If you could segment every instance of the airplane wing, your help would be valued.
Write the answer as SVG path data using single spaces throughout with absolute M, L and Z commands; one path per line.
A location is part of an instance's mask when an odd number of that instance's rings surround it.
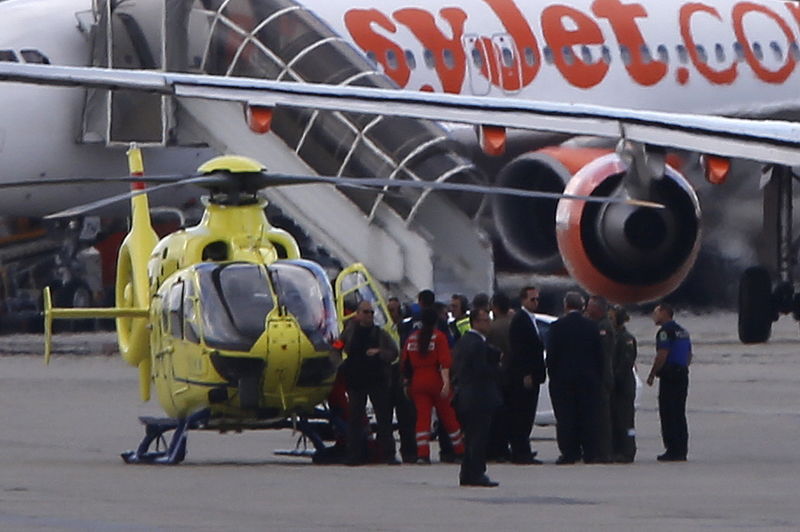
M 726 157 L 733 157 L 791 166 L 800 165 L 800 124 L 792 122 L 644 111 L 595 106 L 381 89 L 346 86 L 336 86 L 246 78 L 135 70 L 11 63 L 0 63 L 0 80 L 59 86 L 75 86 L 134 90 L 190 98 L 237 101 L 252 105 L 271 107 L 276 106 L 411 117 L 446 122 L 454 122 L 624 139 L 641 143 L 687 150 Z

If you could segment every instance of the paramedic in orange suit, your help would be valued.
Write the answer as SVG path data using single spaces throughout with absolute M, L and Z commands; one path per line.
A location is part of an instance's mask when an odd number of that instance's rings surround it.
M 438 317 L 434 309 L 425 309 L 422 314 L 422 327 L 410 334 L 403 351 L 402 366 L 408 386 L 409 394 L 415 405 L 417 413 L 416 431 L 417 453 L 417 464 L 430 464 L 431 411 L 434 406 L 440 421 L 444 426 L 453 444 L 456 455 L 463 455 L 464 449 L 460 427 L 451 404 L 452 397 L 449 374 L 451 363 L 451 354 L 446 336 L 436 328 Z

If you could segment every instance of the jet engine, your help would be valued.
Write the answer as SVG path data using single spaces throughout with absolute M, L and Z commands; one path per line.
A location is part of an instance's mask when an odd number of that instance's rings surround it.
M 663 204 L 665 208 L 638 207 L 620 203 L 599 203 L 563 199 L 559 201 L 506 198 L 495 203 L 494 213 L 496 224 L 509 252 L 539 271 L 555 271 L 561 259 L 568 273 L 590 293 L 602 295 L 617 303 L 635 303 L 655 300 L 675 290 L 690 271 L 700 248 L 700 207 L 695 192 L 683 176 L 667 164 L 662 175 L 650 180 L 644 199 Z M 606 150 L 561 147 L 547 149 L 521 156 L 503 169 L 498 177 L 502 185 L 590 196 L 609 196 L 624 193 L 622 182 L 628 168 L 619 156 Z

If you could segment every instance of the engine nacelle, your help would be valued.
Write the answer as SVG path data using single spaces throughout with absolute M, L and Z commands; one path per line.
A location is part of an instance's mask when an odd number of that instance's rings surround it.
M 555 234 L 555 220 L 558 201 L 551 199 L 538 199 L 507 196 L 494 196 L 493 211 L 494 222 L 506 250 L 512 257 L 539 273 L 552 273 L 563 269 Z M 549 147 L 522 155 L 505 166 L 498 174 L 496 182 L 501 186 L 537 191 L 561 193 L 574 174 L 592 161 L 611 152 L 610 150 L 590 148 Z
M 635 303 L 655 300 L 673 291 L 685 279 L 696 259 L 700 245 L 700 209 L 696 194 L 685 178 L 667 164 L 664 176 L 651 182 L 648 200 L 661 203 L 667 208 L 655 209 L 616 203 L 605 204 L 563 199 L 558 202 L 555 220 L 557 244 L 567 270 L 589 293 L 602 295 L 615 303 Z M 618 188 L 628 167 L 613 153 L 596 159 L 579 170 L 568 184 L 564 192 L 579 195 L 609 196 Z

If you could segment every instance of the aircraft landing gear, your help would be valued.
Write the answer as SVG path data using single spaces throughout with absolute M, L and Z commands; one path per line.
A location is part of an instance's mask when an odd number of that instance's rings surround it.
M 178 464 L 184 460 L 186 453 L 186 443 L 189 429 L 195 429 L 200 428 L 206 424 L 210 416 L 210 411 L 206 409 L 195 413 L 186 418 L 180 419 L 144 417 L 138 418 L 145 426 L 145 435 L 136 451 L 129 450 L 121 453 L 122 459 L 129 464 L 162 464 L 173 465 Z M 164 432 L 174 431 L 169 444 L 165 450 L 160 450 L 160 446 L 164 441 Z M 149 450 L 154 441 L 157 448 L 153 451 Z
M 774 286 L 769 270 L 762 266 L 749 267 L 740 278 L 738 309 L 738 329 L 740 341 L 744 343 L 765 343 L 770 337 L 772 324 L 782 314 L 792 313 L 796 319 L 800 318 L 800 293 L 795 292 L 793 273 L 795 265 L 795 252 L 792 234 L 793 210 L 793 200 L 792 185 L 795 177 L 789 167 L 776 166 L 764 191 L 764 238 L 774 251 L 773 260 L 774 271 L 777 271 L 778 280 Z

